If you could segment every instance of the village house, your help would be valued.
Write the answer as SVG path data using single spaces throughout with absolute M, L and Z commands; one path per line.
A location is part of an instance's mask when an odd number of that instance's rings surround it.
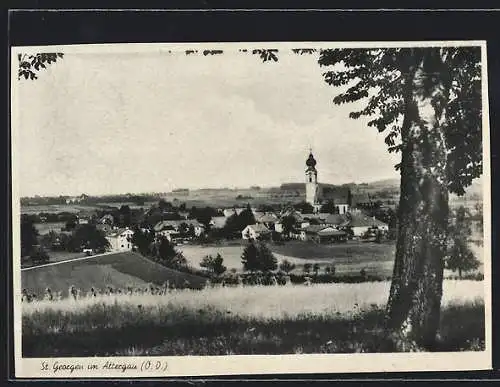
M 86 216 L 78 216 L 76 221 L 78 222 L 76 223 L 80 225 L 89 224 L 90 220 L 90 217 Z
M 195 237 L 201 236 L 205 231 L 205 227 L 200 223 L 196 220 L 165 220 L 157 223 L 153 228 L 157 236 L 162 236 L 166 238 L 170 241 L 172 241 L 178 238 L 182 237 L 182 228 L 185 227 L 190 228 L 192 227 Z
M 234 208 L 230 208 L 228 209 L 224 209 L 222 212 L 224 216 L 225 217 L 227 218 L 235 214 L 236 214 L 236 210 Z
M 128 228 L 121 228 L 110 231 L 106 236 L 106 238 L 111 246 L 110 247 L 112 251 L 132 251 L 132 244 L 131 239 L 133 235 L 133 231 Z
M 106 214 L 100 218 L 98 222 L 99 224 L 103 224 L 112 225 L 114 224 L 114 217 L 110 214 Z
M 178 211 L 178 215 L 183 219 L 188 219 L 190 212 L 188 211 Z
M 171 242 L 179 238 L 180 238 L 181 234 L 178 229 L 176 229 L 172 226 L 165 226 L 161 231 L 155 232 L 155 236 L 157 240 L 161 238 L 165 238 L 170 242 Z
M 250 240 L 265 239 L 271 236 L 271 230 L 268 229 L 265 225 L 261 224 L 256 224 L 252 225 L 249 225 L 244 228 L 242 232 L 242 238 L 246 240 Z
M 258 215 L 254 215 L 257 224 L 263 224 L 267 228 L 271 230 L 275 229 L 275 225 L 279 220 L 277 216 L 273 213 L 269 212 L 265 213 L 262 213 Z
M 101 231 L 105 233 L 106 234 L 112 231 L 114 227 L 106 223 L 100 223 L 96 225 L 96 228 Z
M 211 218 L 210 225 L 213 229 L 223 229 L 227 221 L 227 218 L 224 216 L 216 216 Z
M 95 219 L 96 215 L 97 215 L 95 211 L 90 211 L 86 210 L 88 211 L 80 211 L 76 217 L 76 223 L 82 225 L 91 223 L 92 220 Z

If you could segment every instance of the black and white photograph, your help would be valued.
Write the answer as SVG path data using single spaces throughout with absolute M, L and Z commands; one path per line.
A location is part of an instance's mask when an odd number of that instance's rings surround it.
M 13 279 L 16 375 L 36 378 L 164 376 L 331 372 L 361 372 L 489 369 L 491 365 L 491 260 L 489 134 L 485 41 L 426 41 L 401 43 L 389 42 L 200 43 L 110 44 L 12 47 L 12 205 L 14 238 Z

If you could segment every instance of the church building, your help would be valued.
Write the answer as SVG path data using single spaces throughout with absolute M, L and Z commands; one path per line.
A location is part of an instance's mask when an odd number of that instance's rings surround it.
M 349 187 L 338 187 L 327 184 L 318 184 L 318 178 L 317 163 L 311 151 L 306 161 L 305 180 L 306 202 L 312 205 L 316 213 L 319 212 L 322 205 L 329 202 L 333 203 L 336 209 L 339 214 L 344 214 L 348 212 L 351 204 L 351 193 Z

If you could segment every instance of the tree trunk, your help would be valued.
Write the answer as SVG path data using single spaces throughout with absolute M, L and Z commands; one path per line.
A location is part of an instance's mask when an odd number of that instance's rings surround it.
M 403 144 L 401 168 L 401 192 L 398 217 L 399 223 L 394 270 L 387 310 L 389 331 L 394 333 L 405 342 L 415 343 L 420 347 L 430 349 L 434 348 L 440 317 L 440 306 L 442 294 L 442 285 L 446 248 L 448 213 L 448 193 L 445 175 L 446 157 L 446 145 L 443 133 L 443 124 L 445 117 L 445 104 L 436 104 L 441 94 L 448 92 L 442 84 L 436 84 L 427 94 L 421 91 L 429 86 L 422 82 L 427 75 L 424 71 L 424 59 L 422 56 L 408 71 L 404 98 L 406 107 L 405 116 L 401 131 Z

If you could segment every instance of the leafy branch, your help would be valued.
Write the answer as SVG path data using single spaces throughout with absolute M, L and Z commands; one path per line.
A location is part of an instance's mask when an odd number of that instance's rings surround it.
M 33 55 L 25 54 L 18 54 L 19 65 L 18 72 L 18 79 L 22 79 L 21 78 L 34 80 L 38 78 L 37 73 L 42 69 L 46 69 L 48 65 L 56 62 L 58 58 L 63 58 L 64 54 L 62 53 L 38 53 Z

